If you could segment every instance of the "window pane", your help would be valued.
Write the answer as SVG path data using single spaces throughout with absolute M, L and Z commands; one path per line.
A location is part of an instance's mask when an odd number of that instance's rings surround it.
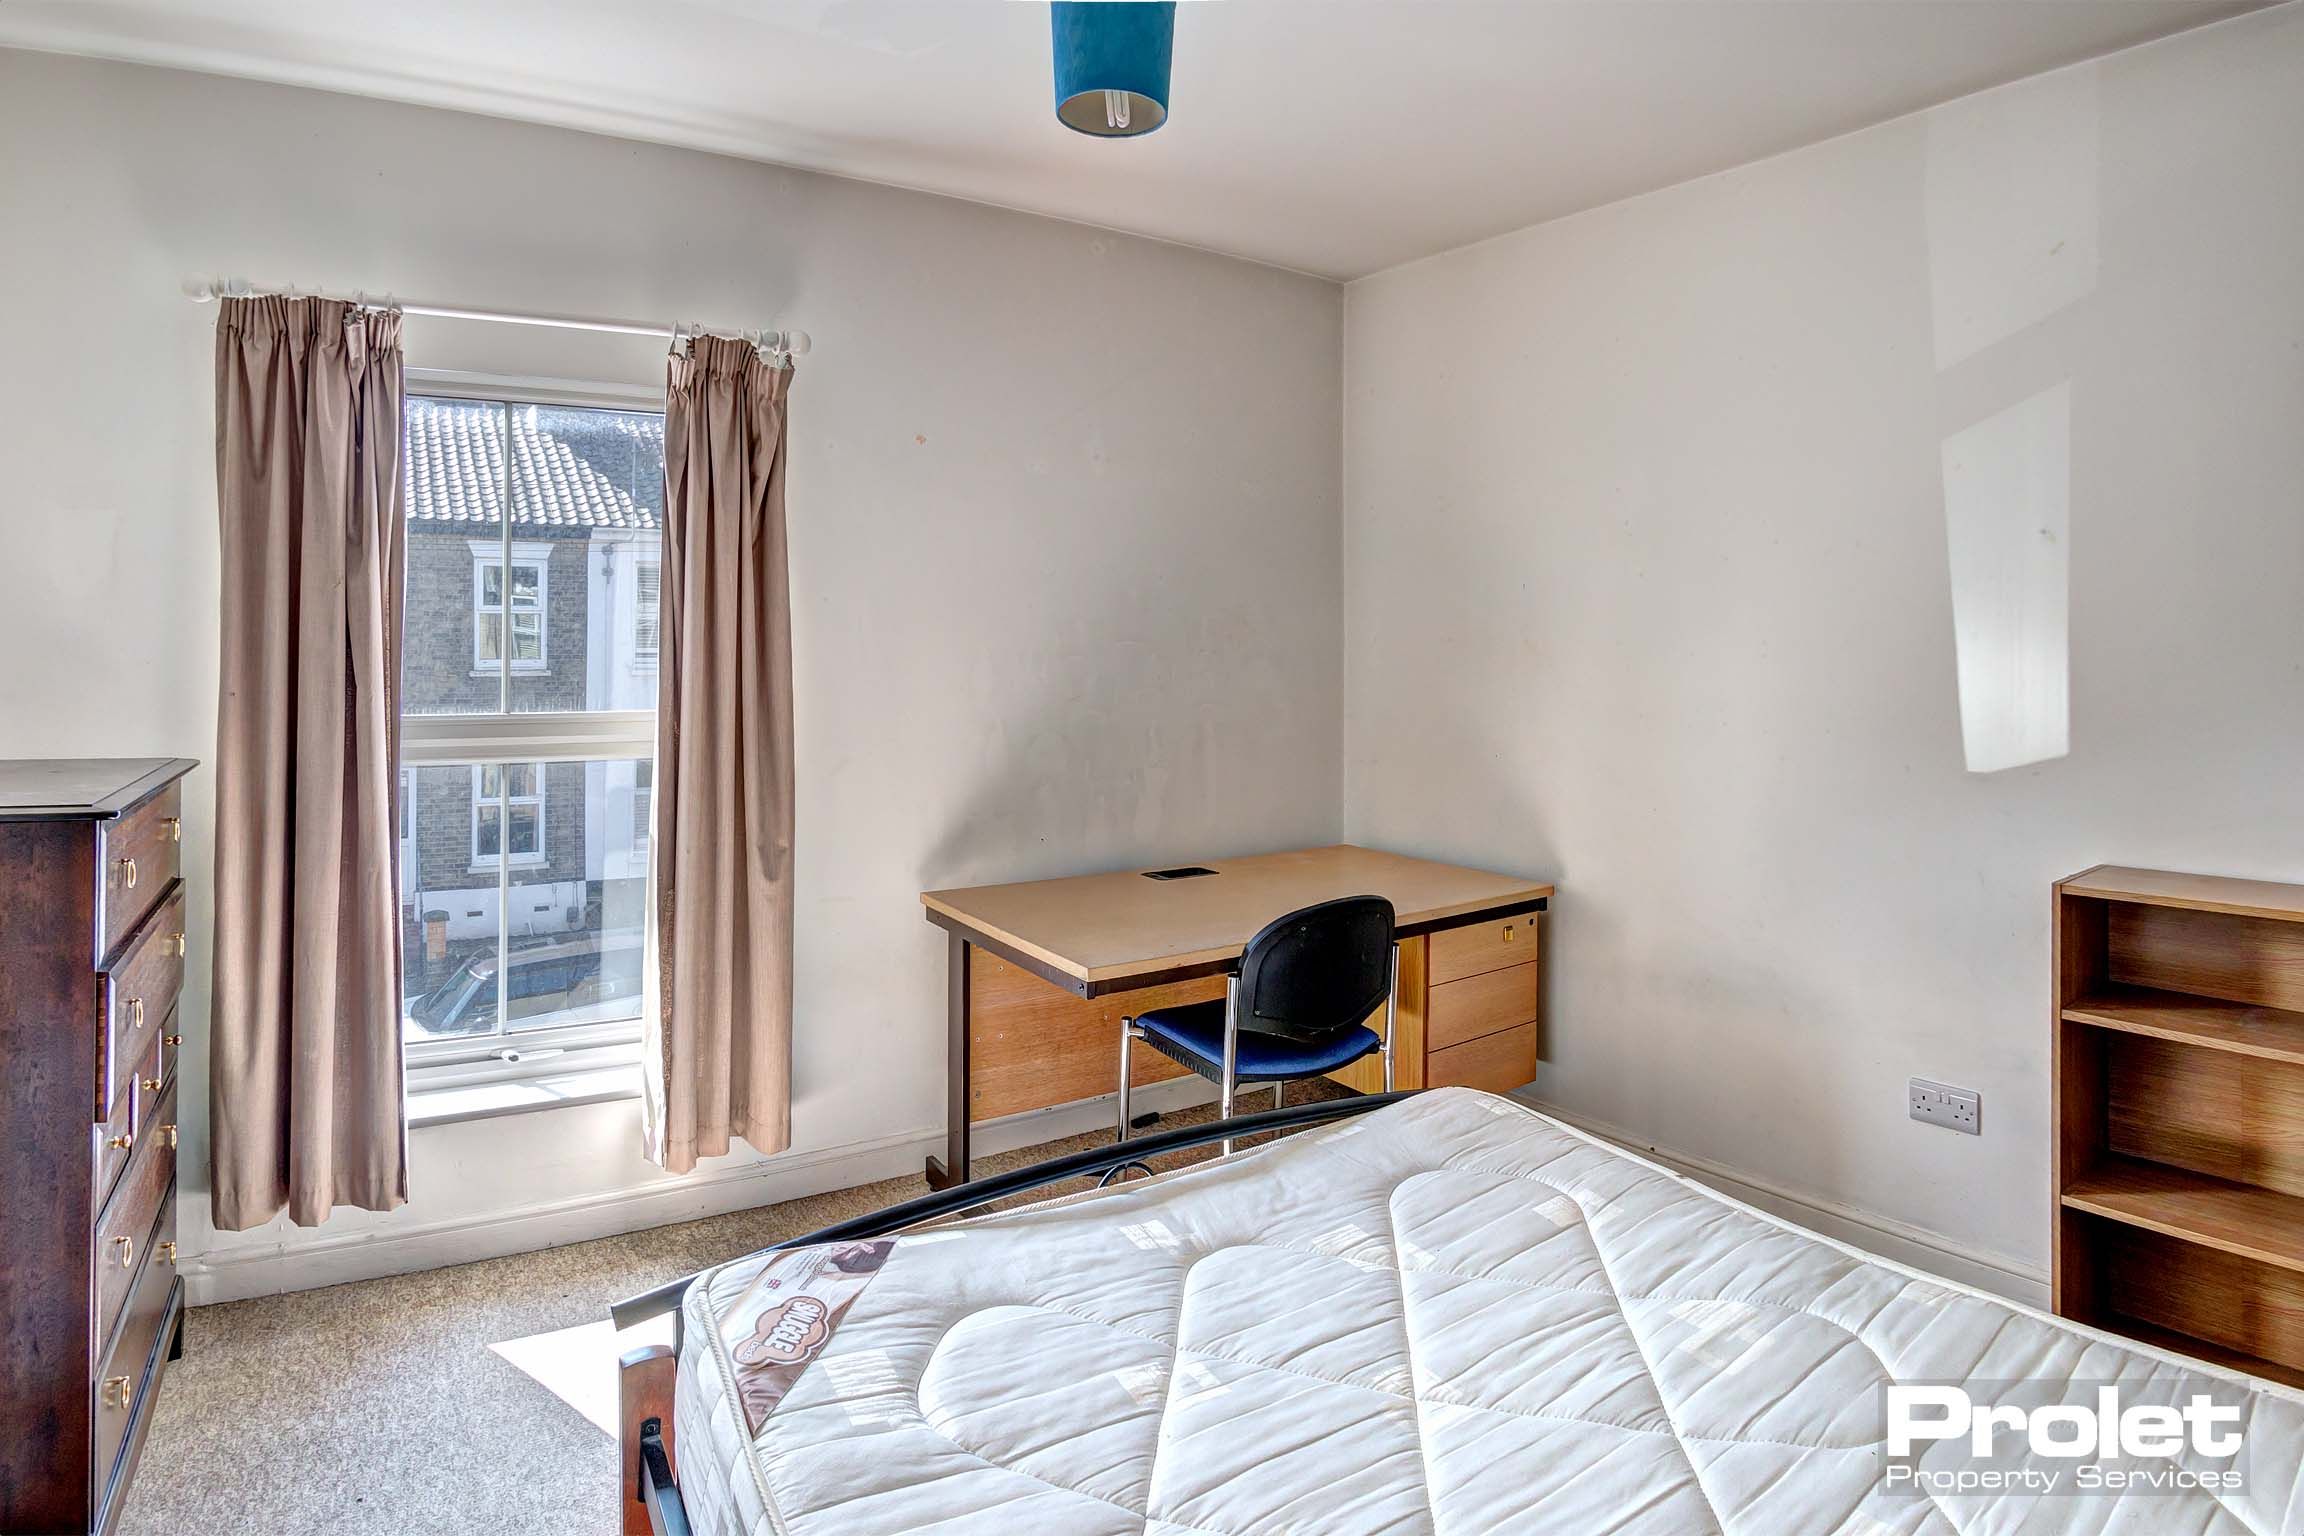
M 524 613 L 515 611 L 511 617 L 513 641 L 512 660 L 516 663 L 540 663 L 544 660 L 543 626 L 544 615 L 537 613 Z
M 472 872 L 476 774 L 469 764 L 414 767 L 403 774 L 403 805 L 407 828 L 401 852 L 406 1039 L 414 1041 L 484 1037 L 496 1029 L 500 899 L 495 868 Z M 496 806 L 481 807 L 491 839 L 499 825 Z
M 535 803 L 515 803 L 509 807 L 511 832 L 510 851 L 514 858 L 533 858 L 541 852 L 542 808 Z
M 507 477 L 512 549 L 509 595 L 512 607 L 510 709 L 521 712 L 647 709 L 655 703 L 654 656 L 644 662 L 640 644 L 656 621 L 641 619 L 641 565 L 658 561 L 662 490 L 662 417 L 655 413 L 563 406 L 516 405 L 509 408 Z
M 607 813 L 615 803 L 633 794 L 639 762 L 625 761 L 544 764 L 546 818 L 542 864 L 513 868 L 509 913 L 512 940 L 508 958 L 509 1025 L 513 1030 L 636 1019 L 640 1013 L 643 925 L 646 915 L 646 850 L 629 836 L 630 820 Z M 518 848 L 520 806 L 513 806 L 514 843 Z
M 506 711 L 651 710 L 655 704 L 661 604 L 662 417 L 655 413 L 417 398 L 407 400 L 408 581 L 404 599 L 403 694 L 405 714 L 472 716 L 475 741 L 494 735 L 486 719 Z M 599 762 L 422 765 L 405 771 L 401 842 L 409 1039 L 486 1045 L 500 1030 L 499 1013 L 514 1027 L 628 1022 L 638 1015 L 652 789 L 645 759 Z
M 402 653 L 403 712 L 410 715 L 493 713 L 501 708 L 502 620 L 487 620 L 478 612 L 487 593 L 475 583 L 476 560 L 494 554 L 495 602 L 501 603 L 505 407 L 494 403 L 411 397 L 407 399 L 404 463 L 407 540 Z

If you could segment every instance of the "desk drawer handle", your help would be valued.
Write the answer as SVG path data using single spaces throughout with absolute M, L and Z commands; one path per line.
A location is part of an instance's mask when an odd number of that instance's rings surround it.
M 133 1264 L 135 1248 L 135 1241 L 132 1236 L 119 1236 L 112 1240 L 117 1251 L 120 1267 L 127 1268 Z
M 163 1139 L 163 1143 L 169 1150 L 176 1150 L 178 1146 L 178 1126 L 173 1123 L 160 1126 L 160 1134 Z
M 132 1383 L 131 1378 L 124 1376 L 106 1378 L 102 1385 L 101 1394 L 102 1405 L 106 1408 L 124 1410 L 128 1407 Z
M 184 1037 L 180 1034 L 170 1034 L 163 1037 L 163 1044 L 170 1048 L 180 1047 Z
M 113 1148 L 124 1151 L 128 1151 L 133 1149 L 135 1138 L 133 1133 L 126 1133 L 109 1138 L 108 1145 Z
M 177 1244 L 172 1241 L 160 1243 L 157 1250 L 164 1262 L 173 1267 L 177 1264 Z
M 170 936 L 165 953 L 171 953 L 177 957 L 184 957 L 187 953 L 187 937 L 185 933 L 179 932 Z
M 1502 941 L 1506 943 L 1514 942 L 1516 938 L 1514 924 L 1505 924 L 1502 929 Z
M 132 1029 L 141 1030 L 145 1022 L 145 1006 L 141 997 L 129 998 L 126 1007 Z
M 170 842 L 180 843 L 182 835 L 182 823 L 179 817 L 162 818 L 161 825 L 165 830 L 167 838 Z
M 136 862 L 133 857 L 124 857 L 118 861 L 123 883 L 126 889 L 133 890 L 138 882 L 138 871 Z

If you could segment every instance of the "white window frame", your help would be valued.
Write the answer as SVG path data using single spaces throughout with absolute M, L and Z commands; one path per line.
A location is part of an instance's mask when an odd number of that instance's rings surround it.
M 540 761 L 491 760 L 473 763 L 470 835 L 470 869 L 472 873 L 493 872 L 502 861 L 516 867 L 540 867 L 548 862 L 547 783 L 550 764 Z M 535 794 L 513 796 L 506 791 L 491 799 L 484 788 L 487 769 L 496 768 L 502 776 L 515 766 L 533 769 Z M 511 849 L 512 808 L 531 805 L 536 809 L 536 849 L 530 853 L 517 853 Z M 499 813 L 499 853 L 492 855 L 481 852 L 481 811 L 493 802 Z
M 548 674 L 550 653 L 550 580 L 553 543 L 546 541 L 512 541 L 508 562 L 501 541 L 468 540 L 473 559 L 473 677 L 498 677 L 498 662 L 484 655 L 484 619 L 493 613 L 502 619 L 501 642 L 509 655 L 512 645 L 512 624 L 515 614 L 534 613 L 537 617 L 538 654 L 534 660 L 510 660 L 508 669 L 514 676 Z M 512 607 L 512 571 L 514 567 L 533 567 L 537 573 L 537 599 L 534 607 Z M 485 576 L 491 566 L 503 570 L 500 605 L 486 602 Z
M 642 1001 L 637 999 L 632 1019 L 514 1031 L 461 1039 L 409 1042 L 405 1047 L 411 1124 L 429 1124 L 638 1094 Z M 540 858 L 475 859 L 476 872 L 498 875 L 500 915 L 505 912 L 514 869 L 548 864 L 550 848 L 544 786 L 553 763 L 654 759 L 656 711 L 510 712 L 509 676 L 544 669 L 517 662 L 501 670 L 494 664 L 476 665 L 475 675 L 504 676 L 507 685 L 499 711 L 472 715 L 405 716 L 401 722 L 401 764 L 410 774 L 412 801 L 417 768 L 473 764 L 475 843 L 480 764 L 537 765 Z M 504 404 L 574 406 L 661 414 L 663 397 L 634 387 L 509 378 L 413 368 L 407 370 L 411 395 Z M 479 613 L 478 561 L 483 557 L 542 563 L 539 596 L 549 632 L 549 562 L 554 543 L 510 540 L 475 541 L 474 613 Z M 473 650 L 477 662 L 479 642 L 475 617 Z M 499 955 L 511 948 L 500 931 Z
M 658 668 L 661 646 L 662 612 L 661 558 L 653 560 L 634 560 L 632 665 L 635 671 L 654 671 Z M 652 607 L 643 604 L 641 598 L 645 585 L 643 575 L 651 572 L 655 574 L 657 601 Z M 641 641 L 643 615 L 649 616 L 653 642 L 643 648 Z
M 630 844 L 635 853 L 647 851 L 651 840 L 653 801 L 653 756 L 637 760 L 633 793 Z M 644 772 L 648 775 L 648 782 L 644 785 L 639 782 L 639 775 Z

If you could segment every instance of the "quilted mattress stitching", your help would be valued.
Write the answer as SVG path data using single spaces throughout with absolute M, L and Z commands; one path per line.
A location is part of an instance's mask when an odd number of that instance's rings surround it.
M 1680 1431 L 1677 1417 L 1658 1377 L 1644 1341 L 1623 1306 L 1624 1295 L 1617 1286 L 1591 1219 L 1591 1214 L 1573 1193 L 1545 1181 L 1531 1178 L 1528 1182 L 1554 1189 L 1577 1207 L 1593 1253 L 1616 1303 L 1617 1315 L 1651 1385 L 1698 1494 L 1712 1518 L 1716 1530 L 1724 1532 L 1727 1528 Z M 1388 1198 L 1386 1204 L 1387 1217 L 1396 1221 L 1392 1214 L 1392 1200 Z
M 1141 1484 L 1146 1508 L 1056 1481 L 964 1444 L 952 1433 L 928 1420 L 922 1385 L 955 1329 L 987 1307 L 973 1306 L 952 1320 L 936 1338 L 908 1393 L 914 1421 L 975 1465 L 1121 1512 L 1149 1531 L 1202 1532 L 1207 1536 L 1246 1536 L 1157 1514 L 1162 1465 L 1187 1359 L 1221 1363 L 1245 1371 L 1275 1373 L 1409 1404 L 1422 1484 L 1419 1501 L 1426 1520 L 1438 1520 L 1433 1441 L 1425 1432 L 1424 1407 L 1429 1404 L 1472 1413 L 1597 1427 L 1624 1434 L 1672 1438 L 1695 1494 L 1718 1529 L 1729 1529 L 1690 1445 L 1767 1446 L 1808 1455 L 1877 1455 L 1884 1442 L 1877 1438 L 1846 1446 L 1750 1434 L 1707 1435 L 1680 1422 L 1688 1402 L 1676 1406 L 1650 1353 L 1650 1342 L 1628 1308 L 1635 1303 L 1662 1306 L 1728 1306 L 1809 1319 L 1861 1349 L 1888 1380 L 1902 1379 L 1870 1331 L 1895 1328 L 1891 1319 L 1908 1299 L 1925 1306 L 1932 1297 L 1978 1299 L 2000 1312 L 1975 1359 L 1984 1359 L 2020 1317 L 2034 1319 L 2064 1339 L 2076 1339 L 2085 1346 L 2083 1359 L 2100 1345 L 2131 1358 L 2180 1370 L 2194 1367 L 2159 1350 L 2138 1347 L 1964 1285 L 1943 1280 L 1795 1226 L 1722 1195 L 1672 1171 L 1513 1102 L 1482 1099 L 1481 1107 L 1500 1117 L 1527 1123 L 1570 1144 L 1564 1149 L 1534 1143 L 1528 1147 L 1529 1159 L 1514 1167 L 1484 1166 L 1483 1149 L 1447 1156 L 1395 1178 L 1365 1186 L 1368 1199 L 1382 1198 L 1391 1263 L 1299 1242 L 1228 1241 L 1191 1254 L 1170 1267 L 1173 1334 L 1152 1333 L 1052 1299 L 1006 1300 L 999 1304 L 1045 1312 L 1167 1350 L 1167 1376 L 1154 1428 L 1149 1467 Z M 1534 1293 L 1607 1298 L 1630 1353 L 1623 1367 L 1652 1391 L 1666 1429 L 1573 1413 L 1552 1413 L 1466 1401 L 1442 1388 L 1424 1389 L 1432 1369 L 1417 1344 L 1407 1275 L 1437 1277 Z M 1364 1272 L 1388 1271 L 1394 1280 L 1401 1355 L 1409 1371 L 1410 1391 L 1401 1392 L 1294 1364 L 1255 1359 L 1227 1348 L 1188 1345 L 1193 1272 L 1205 1260 L 1237 1249 L 1265 1249 L 1343 1264 Z M 1614 1251 L 1617 1227 L 1639 1234 L 1638 1211 L 1625 1214 L 1636 1185 L 1608 1189 L 1609 1175 L 1623 1164 L 1664 1180 L 1675 1195 L 1710 1206 L 1709 1219 L 1696 1219 L 1699 1232 L 1715 1233 L 1739 1214 L 1757 1221 L 1762 1228 L 1840 1257 L 1848 1268 L 1815 1289 L 1815 1301 L 1807 1303 L 1729 1294 L 1695 1295 L 1666 1291 L 1632 1292 L 1619 1287 L 1617 1267 L 1627 1256 Z M 1602 1286 L 1560 1284 L 1407 1259 L 1413 1245 L 1405 1240 L 1395 1202 L 1403 1186 L 1417 1178 L 1440 1172 L 1486 1177 L 1551 1191 L 1576 1210 L 1586 1249 L 1604 1282 Z M 739 1434 L 736 1438 L 775 1530 L 788 1533 L 763 1464 L 762 1445 Z M 1748 1237 L 1702 1255 L 1702 1264 L 1720 1276 L 1724 1290 L 1748 1274 L 1733 1261 L 1742 1249 L 1765 1238 Z M 2266 1536 L 2265 1527 L 2212 1489 L 2212 1500 L 2193 1509 L 2212 1520 L 2220 1516 L 2259 1536 Z M 734 1388 L 718 1335 L 716 1313 L 707 1294 L 698 1297 L 701 1312 L 716 1325 L 707 1333 L 724 1394 L 734 1401 Z M 1317 1132 L 1250 1153 L 1310 1148 L 1343 1140 L 1365 1127 L 1356 1124 L 1337 1131 Z M 1235 1158 L 1170 1175 L 1161 1194 L 1186 1193 L 1194 1175 L 1239 1165 Z M 1968 1529 L 1925 1490 L 1916 1490 L 1928 1507 L 1922 1518 L 1958 1533 Z M 1757 1489 L 1739 1492 L 1739 1513 L 1754 1514 L 1764 1494 L 1793 1473 L 1789 1465 Z M 1865 1306 L 1884 1288 L 1842 1284 L 1868 1270 L 1903 1281 L 1896 1290 Z M 1843 1316 L 1859 1315 L 1854 1326 L 1817 1309 L 1834 1298 L 1846 1301 Z M 1558 1170 L 1560 1162 L 1576 1159 L 1583 1149 L 1600 1159 L 1587 1167 Z M 1360 1159 L 1359 1148 L 1333 1148 L 1367 1171 L 1384 1164 Z M 1450 1107 L 1471 1096 L 1451 1093 L 1422 1101 Z M 2126 1497 L 2115 1501 L 2120 1515 L 2134 1517 L 2139 1511 Z M 1120 1198 L 1141 1193 L 1142 1182 L 1107 1192 Z M 1923 1336 L 1936 1325 L 1925 1317 L 1917 1322 Z M 2298 1394 L 2272 1391 L 2266 1399 L 2296 1398 Z M 1809 1380 L 1822 1362 L 1810 1365 L 1800 1379 Z M 1101 1191 L 1063 1200 L 1096 1200 Z M 1921 1359 L 1907 1368 L 1923 1370 L 1930 1362 Z M 1564 1171 L 1578 1188 L 1558 1182 Z M 1738 1229 L 1721 1234 L 1724 1241 L 1737 1237 Z M 1401 1110 L 1369 1118 L 1378 1123 Z M 1958 1339 L 1964 1354 L 1974 1341 Z

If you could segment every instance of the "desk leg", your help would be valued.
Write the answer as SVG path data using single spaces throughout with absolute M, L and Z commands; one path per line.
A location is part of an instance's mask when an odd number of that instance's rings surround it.
M 970 946 L 959 934 L 948 934 L 948 1121 L 946 1158 L 940 1159 L 932 1155 L 926 1159 L 925 1179 L 932 1190 L 942 1190 L 967 1180 L 970 1175 L 969 1123 L 970 1111 Z

